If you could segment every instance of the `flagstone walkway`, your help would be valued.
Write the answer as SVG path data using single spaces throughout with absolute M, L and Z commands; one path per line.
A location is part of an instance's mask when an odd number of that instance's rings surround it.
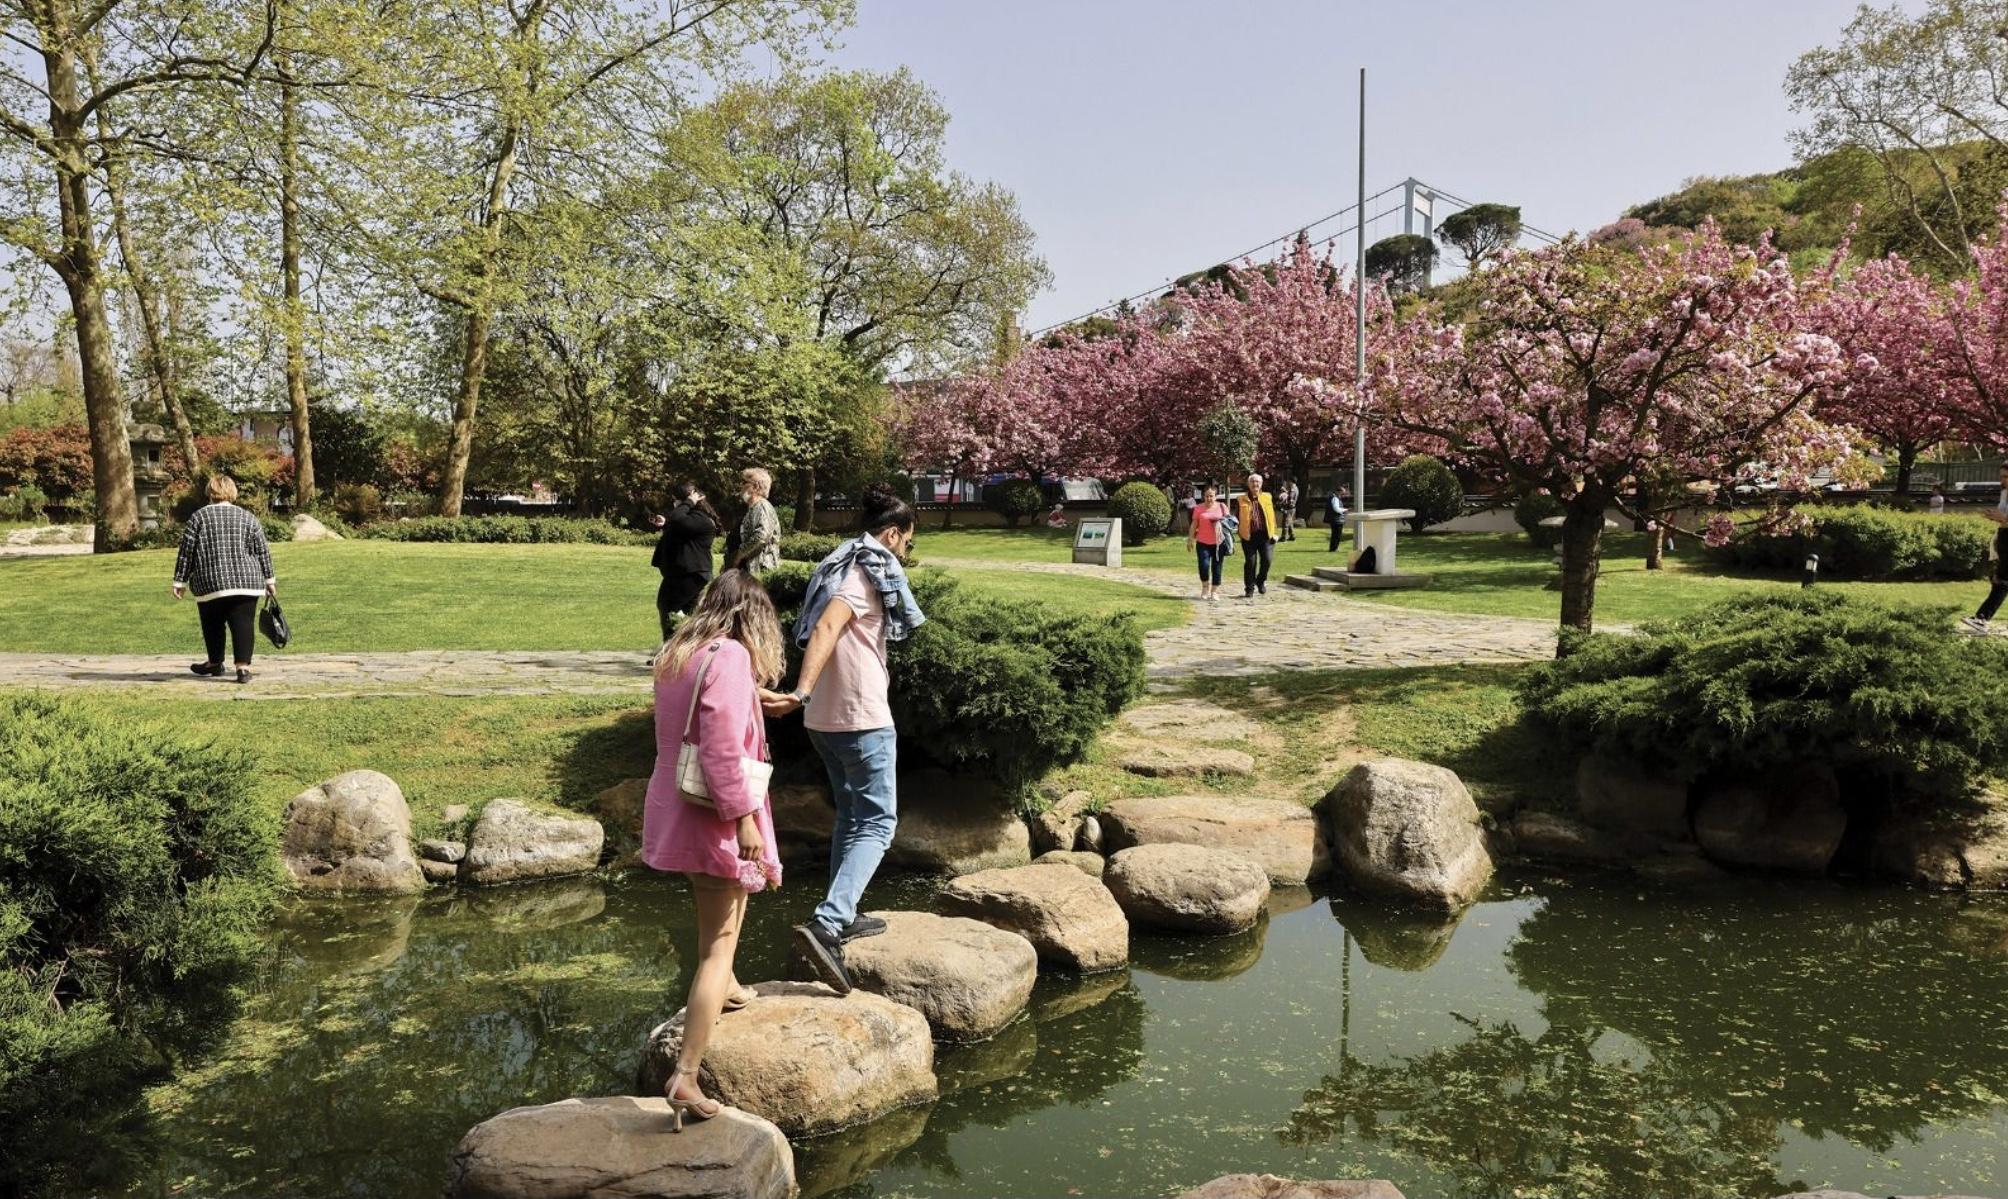
M 1269 594 L 1250 601 L 1234 596 L 1205 604 L 1191 597 L 1192 586 L 1182 577 L 1147 571 L 1036 563 L 1011 565 L 1010 570 L 1077 575 L 1127 582 L 1190 602 L 1194 609 L 1187 624 L 1147 635 L 1149 677 L 1162 689 L 1190 677 L 1263 675 L 1292 670 L 1362 669 L 1542 660 L 1554 653 L 1555 628 L 1548 622 L 1413 611 L 1330 594 L 1273 586 Z M 262 653 L 250 686 L 192 676 L 186 668 L 194 656 L 84 655 L 0 653 L 0 687 L 141 689 L 164 698 L 235 700 L 422 696 L 648 694 L 647 646 L 630 651 L 420 651 L 389 653 Z M 997 569 L 997 562 L 950 561 L 935 566 Z

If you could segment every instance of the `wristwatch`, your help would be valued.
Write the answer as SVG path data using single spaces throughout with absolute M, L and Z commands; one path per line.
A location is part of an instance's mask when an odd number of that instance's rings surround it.
M 789 693 L 790 698 L 796 701 L 799 706 L 805 707 L 811 695 L 807 691 L 797 688 Z

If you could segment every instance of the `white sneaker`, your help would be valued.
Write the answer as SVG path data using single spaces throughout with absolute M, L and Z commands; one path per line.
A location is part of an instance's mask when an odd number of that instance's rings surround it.
M 1963 619 L 1960 623 L 1962 632 L 1974 635 L 1987 635 L 1990 630 L 1990 621 L 1976 616 L 1972 616 Z

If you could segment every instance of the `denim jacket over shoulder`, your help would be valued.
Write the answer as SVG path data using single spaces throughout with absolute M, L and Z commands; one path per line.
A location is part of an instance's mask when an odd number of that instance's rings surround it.
M 817 566 L 808 584 L 794 631 L 797 646 L 805 648 L 822 614 L 853 565 L 861 565 L 881 598 L 885 614 L 887 640 L 900 642 L 927 620 L 914 598 L 904 569 L 897 557 L 869 534 L 862 534 L 843 543 Z

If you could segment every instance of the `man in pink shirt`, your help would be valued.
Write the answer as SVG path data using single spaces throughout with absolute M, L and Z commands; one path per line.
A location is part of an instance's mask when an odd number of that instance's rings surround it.
M 828 774 L 838 815 L 832 839 L 829 888 L 809 921 L 795 930 L 796 939 L 823 980 L 842 994 L 852 989 L 842 952 L 843 942 L 885 931 L 884 921 L 857 914 L 862 896 L 891 843 L 897 820 L 897 737 L 889 701 L 888 616 L 880 575 L 888 571 L 904 585 L 897 561 L 911 549 L 914 531 L 914 510 L 887 489 L 877 487 L 865 495 L 865 531 L 825 560 L 825 569 L 847 562 L 809 632 L 797 688 L 786 697 L 768 693 L 762 704 L 769 715 L 781 715 L 805 706 L 805 725 Z

